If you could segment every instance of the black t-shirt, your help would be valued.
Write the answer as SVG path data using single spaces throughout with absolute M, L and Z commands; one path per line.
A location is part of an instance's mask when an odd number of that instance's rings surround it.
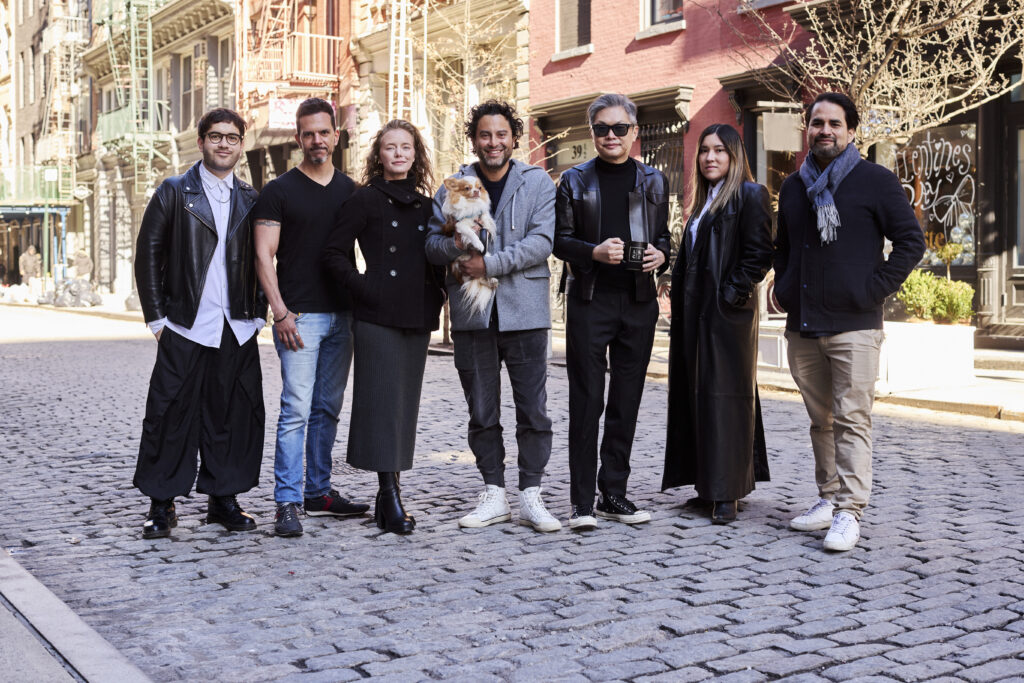
M 278 286 L 287 308 L 296 313 L 314 312 L 319 313 L 337 312 L 351 309 L 351 298 L 330 277 L 321 260 L 322 249 L 334 224 L 336 214 L 340 207 L 353 193 L 356 185 L 349 177 L 337 170 L 329 184 L 324 187 L 296 167 L 268 183 L 263 189 L 253 210 L 253 218 L 276 221 L 282 225 L 277 255 Z
M 475 170 L 484 188 L 488 193 L 491 205 L 490 209 L 492 216 L 495 214 L 509 174 L 513 161 L 510 160 L 505 174 L 497 181 L 491 181 L 486 178 L 481 171 L 479 163 L 475 164 Z
M 600 196 L 601 220 L 600 233 L 602 241 L 615 237 L 620 238 L 627 246 L 631 239 L 629 220 L 629 193 L 634 190 L 636 183 L 637 168 L 634 160 L 630 158 L 622 164 L 612 164 L 598 157 L 595 166 L 598 178 Z M 633 271 L 626 270 L 624 263 L 614 265 L 599 263 L 595 285 L 634 291 L 636 279 Z

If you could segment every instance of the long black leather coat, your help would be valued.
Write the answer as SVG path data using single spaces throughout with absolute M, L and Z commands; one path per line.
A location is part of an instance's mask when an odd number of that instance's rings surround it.
M 148 323 L 164 317 L 188 329 L 194 324 L 208 271 L 218 240 L 212 209 L 204 192 L 198 162 L 184 174 L 168 178 L 157 189 L 145 211 L 137 240 L 135 264 L 136 283 L 145 319 Z M 250 211 L 257 198 L 257 191 L 235 176 L 231 198 L 232 203 L 225 251 L 230 311 L 232 319 L 266 318 L 266 301 L 258 287 L 255 271 L 253 231 Z
M 739 192 L 717 212 L 703 217 L 694 248 L 689 250 L 688 221 L 683 245 L 672 272 L 672 320 L 669 361 L 669 410 L 663 489 L 692 484 L 700 497 L 709 500 L 739 500 L 749 493 L 756 481 L 768 480 L 769 475 L 756 381 L 758 310 L 755 288 L 770 268 L 773 251 L 768 191 L 762 186 L 746 181 Z
M 602 242 L 600 213 L 601 203 L 595 160 L 591 160 L 564 171 L 559 182 L 556 195 L 556 230 L 553 254 L 568 264 L 568 293 L 586 301 L 592 300 L 597 274 L 597 265 L 592 256 L 594 247 Z M 646 241 L 665 254 L 665 262 L 657 272 L 667 270 L 670 253 L 670 233 L 668 227 L 668 191 L 666 178 L 659 170 L 637 161 L 637 178 L 635 188 L 629 195 L 629 222 L 635 241 Z M 651 301 L 657 296 L 653 273 L 635 272 L 637 302 Z

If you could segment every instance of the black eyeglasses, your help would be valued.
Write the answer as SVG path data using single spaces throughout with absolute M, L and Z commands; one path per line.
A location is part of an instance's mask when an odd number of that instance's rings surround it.
M 239 144 L 242 140 L 242 136 L 234 133 L 224 134 L 217 132 L 209 132 L 204 137 L 213 144 L 219 144 L 222 140 L 226 139 L 230 146 L 234 146 Z
M 620 123 L 610 125 L 597 123 L 591 126 L 593 133 L 598 137 L 604 137 L 608 135 L 609 131 L 614 132 L 616 136 L 621 137 L 627 134 L 634 124 Z

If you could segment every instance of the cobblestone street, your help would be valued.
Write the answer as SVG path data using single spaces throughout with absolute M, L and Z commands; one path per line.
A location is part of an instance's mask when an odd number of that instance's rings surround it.
M 635 528 L 603 520 L 596 532 L 540 534 L 514 523 L 461 531 L 455 521 L 474 505 L 482 485 L 466 443 L 466 405 L 450 356 L 428 358 L 414 470 L 402 476 L 403 497 L 418 529 L 407 538 L 379 532 L 370 516 L 357 519 L 304 518 L 304 537 L 277 539 L 273 527 L 273 454 L 280 379 L 273 345 L 261 343 L 267 413 L 265 453 L 260 486 L 239 500 L 260 524 L 255 533 L 235 534 L 204 524 L 206 501 L 202 495 L 178 502 L 179 525 L 170 540 L 142 541 L 140 533 L 148 502 L 131 486 L 147 386 L 156 347 L 143 325 L 68 313 L 0 306 L 0 379 L 5 390 L 0 419 L 0 545 L 155 681 L 231 681 L 466 680 L 799 681 L 984 681 L 1024 679 L 1024 425 L 879 405 L 875 420 L 875 488 L 857 549 L 829 555 L 820 548 L 823 534 L 790 531 L 788 521 L 815 498 L 806 413 L 797 397 L 780 393 L 761 397 L 773 481 L 759 485 L 732 526 L 713 526 L 700 511 L 682 507 L 692 488 L 660 492 L 667 387 L 652 381 L 647 387 L 634 449 L 630 495 L 655 518 Z M 550 367 L 548 404 L 555 430 L 553 454 L 544 485 L 547 507 L 564 522 L 568 514 L 567 391 L 564 368 Z M 336 445 L 334 485 L 345 494 L 372 504 L 377 477 L 343 465 L 349 409 L 347 396 Z M 507 385 L 503 408 L 510 482 L 515 485 L 514 411 Z

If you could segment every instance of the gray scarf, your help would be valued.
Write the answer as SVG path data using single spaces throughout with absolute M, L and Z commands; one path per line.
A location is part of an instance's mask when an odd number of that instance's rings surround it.
M 859 152 L 851 142 L 826 168 L 825 173 L 819 170 L 812 154 L 808 153 L 800 167 L 799 174 L 805 185 L 807 195 L 815 208 L 817 216 L 817 224 L 822 244 L 830 243 L 837 238 L 837 231 L 840 226 L 840 218 L 834 202 L 833 196 L 846 176 L 861 160 Z

